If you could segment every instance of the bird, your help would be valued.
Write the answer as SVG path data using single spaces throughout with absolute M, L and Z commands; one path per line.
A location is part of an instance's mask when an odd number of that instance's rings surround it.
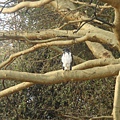
M 72 64 L 73 58 L 72 54 L 68 48 L 64 48 L 63 50 L 63 54 L 61 59 L 63 64 L 63 66 L 62 64 L 63 70 L 68 71 L 68 70 L 72 70 Z

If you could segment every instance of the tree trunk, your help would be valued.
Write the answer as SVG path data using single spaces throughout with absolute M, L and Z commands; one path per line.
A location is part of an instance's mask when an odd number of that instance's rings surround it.
M 115 88 L 114 98 L 113 111 L 113 116 L 114 120 L 120 120 L 120 71 L 119 74 L 116 79 L 116 83 Z

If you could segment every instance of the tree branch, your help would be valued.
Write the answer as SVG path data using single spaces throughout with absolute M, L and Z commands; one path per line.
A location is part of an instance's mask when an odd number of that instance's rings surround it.
M 101 40 L 101 42 L 103 42 L 102 39 L 98 39 L 97 40 L 97 36 L 93 36 L 95 35 L 89 33 L 89 34 L 80 38 L 75 39 L 71 40 L 61 41 L 63 40 L 59 41 L 55 41 L 46 43 L 37 44 L 30 48 L 19 52 L 11 55 L 8 59 L 0 64 L 0 68 L 1 68 L 10 63 L 11 61 L 20 56 L 28 53 L 36 50 L 39 48 L 49 46 L 57 45 L 58 46 L 69 45 L 78 43 L 89 40 L 92 41 L 96 42 L 95 41 L 99 42 L 99 40 Z M 99 37 L 103 37 L 105 36 L 101 36 Z M 108 38 L 107 41 L 105 42 L 108 42 Z M 112 45 L 112 42 L 111 43 Z
M 113 56 L 111 51 L 109 51 L 106 49 L 100 44 L 96 42 L 95 43 L 88 41 L 86 41 L 86 43 L 91 51 L 92 51 L 93 55 L 97 58 L 114 58 L 114 56 Z M 96 45 L 96 47 L 93 47 L 92 44 Z M 96 51 L 97 51 L 97 52 L 96 53 Z
M 24 82 L 22 83 L 21 83 L 17 85 L 10 87 L 4 90 L 0 91 L 0 98 L 8 95 L 19 91 L 31 86 L 35 84 L 31 82 Z
M 120 63 L 120 59 L 107 58 L 103 58 L 101 59 L 96 59 L 87 61 L 77 65 L 73 67 L 73 70 L 82 70 L 91 68 L 96 67 L 104 66 L 112 64 L 119 64 Z
M 4 8 L 4 9 L 3 8 L 0 8 L 0 12 L 2 10 L 2 13 L 12 13 L 17 11 L 25 7 L 27 7 L 27 8 L 40 7 L 53 1 L 53 0 L 40 0 L 40 1 L 36 1 L 36 2 L 29 2 L 29 1 L 26 1 L 26 2 L 21 2 L 15 6 L 13 7 L 10 7 L 10 8 Z M 3 9 L 3 10 L 2 9 Z
M 74 70 L 82 70 L 91 68 L 99 66 L 103 66 L 111 64 L 119 64 L 120 63 L 120 59 L 98 59 L 94 60 L 90 60 L 78 65 L 74 66 L 73 69 Z M 4 97 L 5 96 L 19 91 L 26 88 L 31 86 L 35 84 L 31 82 L 24 82 L 22 83 L 21 83 L 12 87 L 6 89 L 1 91 L 0 93 L 0 97 Z M 49 74 L 55 72 L 53 71 L 54 72 L 49 72 Z M 59 71 L 61 71 L 60 69 Z
M 119 103 L 120 97 L 120 72 L 119 70 L 119 75 L 117 76 L 116 81 L 115 89 L 114 98 L 113 111 L 113 116 L 114 120 L 119 120 L 120 118 L 120 101 Z
M 111 0 L 99 0 L 106 3 L 107 3 L 112 6 L 116 8 L 116 7 L 120 6 L 120 1 L 118 0 L 113 0 L 115 1 Z
M 88 2 L 82 2 L 74 0 L 69 0 L 72 2 L 78 4 L 87 6 L 91 7 L 95 7 L 97 5 L 93 3 L 89 4 Z M 99 8 L 106 9 L 113 7 L 109 5 L 107 6 L 105 6 L 99 5 Z
M 68 40 L 75 39 L 75 40 L 83 38 L 82 36 L 86 36 L 87 38 L 87 39 L 83 41 L 83 42 L 87 40 L 89 38 L 90 38 L 89 41 L 98 42 L 106 44 L 110 44 L 110 45 L 119 49 L 117 40 L 115 39 L 114 34 L 108 31 L 105 31 L 98 28 L 92 27 L 92 25 L 88 25 L 89 24 L 85 25 L 81 30 L 82 31 L 78 31 L 80 32 L 74 34 L 72 30 L 60 30 L 52 29 L 40 31 L 40 33 L 32 32 L 34 33 L 20 33 L 15 35 L 13 32 L 9 33 L 5 32 L 0 32 L 0 38 L 1 40 L 6 39 L 4 40 L 13 39 L 25 41 L 29 43 L 45 43 L 58 40 Z M 87 27 L 87 30 L 84 28 Z
M 0 64 L 0 68 L 4 67 L 5 66 L 11 62 L 11 61 L 16 60 L 14 59 L 20 56 L 28 53 L 34 51 L 38 49 L 39 48 L 48 46 L 46 47 L 56 45 L 60 46 L 63 45 L 68 45 L 69 44 L 70 45 L 75 43 L 79 43 L 79 42 L 84 40 L 81 40 L 85 38 L 84 37 L 80 39 L 75 42 L 75 40 L 63 41 L 57 41 L 45 43 L 39 44 L 37 44 L 30 48 L 19 52 L 11 55 L 8 59 Z
M 114 11 L 115 9 L 115 14 L 114 25 L 113 30 L 115 34 L 117 39 L 119 42 L 119 47 L 120 45 L 120 31 L 119 33 L 120 29 L 120 26 L 119 28 L 120 24 L 120 1 L 118 0 L 113 0 L 115 1 L 111 0 L 101 0 L 99 1 L 105 2 L 109 4 L 115 8 Z
M 119 46 L 120 44 L 120 26 L 119 28 L 120 24 L 120 5 L 119 8 L 115 8 L 115 16 L 114 23 L 115 27 L 113 27 L 113 30 L 115 34 L 118 41 L 119 41 Z M 120 4 L 120 1 L 119 2 Z
M 107 44 L 111 44 L 113 46 L 116 44 L 114 40 L 114 44 L 112 40 L 112 39 L 109 38 L 109 37 L 102 35 L 101 34 L 96 36 L 96 34 L 89 33 L 84 36 L 80 38 L 75 38 L 77 39 L 63 41 L 63 40 L 58 41 L 54 41 L 45 43 L 37 44 L 30 48 L 19 52 L 11 55 L 8 59 L 0 64 L 0 68 L 1 68 L 8 64 L 16 58 L 20 56 L 36 50 L 39 48 L 43 47 L 56 45 L 58 46 L 69 45 L 78 43 L 86 41 L 89 41 L 87 40 L 94 42 L 100 42 L 104 43 L 107 42 Z M 111 54 L 108 52 L 107 52 L 110 58 L 111 57 L 113 58 L 112 54 Z M 117 47 L 116 45 L 115 47 Z M 107 41 L 104 41 L 105 40 Z
M 88 120 L 99 120 L 102 119 L 100 120 L 105 119 L 112 119 L 113 120 L 113 116 L 101 116 L 97 117 L 94 117 Z
M 95 79 L 99 78 L 103 78 L 117 75 L 120 69 L 120 64 L 116 64 L 114 65 L 110 65 L 102 67 L 97 67 L 85 70 L 80 70 L 64 71 L 61 70 L 49 72 L 45 74 L 38 74 L 23 72 L 14 71 L 6 70 L 0 70 L 0 79 L 13 80 L 24 82 L 31 82 L 39 84 L 55 84 L 63 82 L 72 81 L 80 81 L 78 82 L 82 81 Z
M 56 1 L 53 2 L 49 3 L 63 16 L 64 16 L 65 19 L 69 21 L 83 20 L 85 17 L 80 14 L 80 12 L 77 12 L 79 11 L 73 13 L 69 11 L 64 12 L 63 13 L 61 9 L 67 10 L 66 9 L 67 5 L 65 3 L 66 7 L 62 7 L 62 5 L 61 6 L 59 10 L 56 2 Z M 97 28 L 95 27 L 94 26 L 95 29 L 89 29 L 89 25 L 93 27 L 92 25 L 88 24 L 85 24 L 80 30 L 83 28 L 84 29 L 89 31 L 93 31 L 92 32 Z M 117 35 L 116 36 L 120 36 L 119 33 L 120 33 L 119 30 L 120 32 L 119 28 L 120 30 L 119 24 L 114 25 L 118 27 L 113 27 L 113 30 L 117 31 L 115 32 L 117 33 L 113 32 Z M 117 44 L 117 48 L 120 52 L 120 38 L 119 40 L 120 37 L 117 37 L 117 40 L 116 38 L 113 40 L 115 40 Z M 111 4 L 114 4 L 114 2 L 118 3 L 118 4 L 120 7 L 119 3 L 120 4 L 119 0 L 113 1 L 113 0 L 103 0 L 103 2 L 106 1 L 108 4 L 109 2 L 110 1 Z M 104 33 L 102 29 L 100 30 L 98 27 L 99 31 L 100 32 L 96 31 L 99 33 L 105 34 Z M 75 9 L 75 6 L 69 6 L 71 7 L 68 9 L 73 10 Z M 97 47 L 93 44 L 92 45 L 93 47 Z M 78 28 L 78 24 L 74 24 L 77 26 Z M 61 2 L 61 4 L 63 3 L 64 5 L 64 2 Z M 106 36 L 110 36 L 108 35 L 106 34 Z M 118 14 L 119 16 L 120 14 L 120 13 Z M 116 19 L 119 20 L 120 20 L 120 19 Z M 70 2 L 69 4 L 71 4 Z M 59 2 L 58 3 L 59 5 Z M 116 28 L 118 29 L 115 29 Z M 115 37 L 114 35 L 113 36 Z

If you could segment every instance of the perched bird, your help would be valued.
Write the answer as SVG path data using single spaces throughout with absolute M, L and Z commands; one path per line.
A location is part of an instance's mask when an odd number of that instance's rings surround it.
M 69 49 L 68 48 L 64 48 L 66 49 L 63 49 L 63 54 L 61 59 L 63 64 L 63 70 L 72 70 L 72 65 L 73 57 Z

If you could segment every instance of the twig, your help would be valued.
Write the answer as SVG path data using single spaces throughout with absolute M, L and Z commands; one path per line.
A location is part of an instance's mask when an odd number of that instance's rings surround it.
M 83 116 L 77 117 L 69 115 L 60 114 L 60 116 L 67 118 L 71 118 L 73 120 L 82 120 L 84 118 L 85 119 L 89 119 L 91 117 L 89 116 Z
M 84 5 L 90 7 L 95 7 L 97 5 L 91 2 L 92 0 L 88 3 L 86 2 L 81 2 L 77 0 L 78 1 L 74 0 L 69 0 L 72 2 L 76 4 Z M 109 5 L 107 6 L 99 6 L 99 8 L 103 8 L 106 9 L 111 8 L 113 7 Z
M 92 20 L 88 18 L 89 19 L 81 20 L 69 21 L 68 22 L 63 24 L 63 25 L 58 28 L 59 30 L 66 26 L 70 24 L 81 22 L 81 23 L 87 21 Z
M 98 116 L 100 117 L 94 117 L 89 119 L 89 120 L 93 120 L 102 119 L 100 120 L 105 119 L 112 119 L 113 120 L 113 116 Z
M 44 62 L 50 60 L 51 60 L 60 56 L 62 54 L 59 54 L 55 56 L 48 59 L 43 60 L 39 60 L 35 61 L 36 60 L 29 60 L 32 62 Z
M 94 17 L 93 18 L 102 22 L 105 24 L 109 25 L 109 26 L 113 27 L 115 26 L 111 23 L 105 21 L 99 18 L 98 19 L 96 12 L 97 14 L 96 10 L 97 11 L 98 2 L 97 0 L 96 7 L 94 9 Z

